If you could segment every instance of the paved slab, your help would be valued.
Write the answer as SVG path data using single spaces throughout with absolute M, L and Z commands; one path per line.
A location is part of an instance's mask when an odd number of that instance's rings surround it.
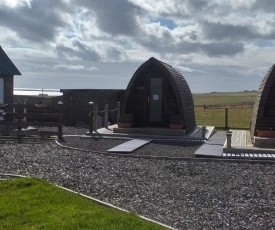
M 150 143 L 153 139 L 134 139 L 129 141 L 128 141 L 113 148 L 108 150 L 108 152 L 112 152 L 119 153 L 123 152 L 124 153 L 130 153 L 139 148 L 145 145 L 146 144 Z
M 223 153 L 223 149 L 224 143 L 226 139 L 226 132 L 222 131 L 221 132 L 217 132 L 212 135 L 205 143 L 205 144 L 200 147 L 195 153 L 195 155 L 200 156 L 206 156 L 204 157 L 210 156 L 221 157 Z

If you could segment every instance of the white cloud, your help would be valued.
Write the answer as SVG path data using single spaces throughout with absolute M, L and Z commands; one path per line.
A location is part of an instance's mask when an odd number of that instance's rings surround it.
M 57 64 L 59 65 L 55 65 L 54 68 L 56 69 L 60 69 L 75 70 L 84 70 L 85 68 L 84 66 L 80 65 L 71 65 L 61 64 Z

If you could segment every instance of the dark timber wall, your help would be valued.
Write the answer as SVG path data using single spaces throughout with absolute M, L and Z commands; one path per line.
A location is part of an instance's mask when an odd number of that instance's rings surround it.
M 123 101 L 122 108 L 122 114 L 133 114 L 133 126 L 147 126 L 151 124 L 148 117 L 148 114 L 150 110 L 150 100 L 152 100 L 152 94 L 150 94 L 150 79 L 155 78 L 161 78 L 163 86 L 162 92 L 163 92 L 161 99 L 162 101 L 162 120 L 158 125 L 162 127 L 168 127 L 170 122 L 171 115 L 179 115 L 184 122 L 185 128 L 187 133 L 193 129 L 196 125 L 195 119 L 193 99 L 189 86 L 183 76 L 171 66 L 154 58 L 151 58 L 144 63 L 136 70 L 127 87 Z
M 257 130 L 275 130 L 275 65 L 273 65 L 263 79 L 259 88 L 257 97 L 254 104 L 254 109 L 252 117 L 251 128 L 251 136 L 255 136 Z
M 0 78 L 3 78 L 4 84 L 4 103 L 13 103 L 13 90 L 14 80 L 14 76 L 1 76 L 0 74 Z
M 63 92 L 64 114 L 64 118 L 67 125 L 73 125 L 86 126 L 88 123 L 88 115 L 90 111 L 88 102 L 93 102 L 98 105 L 98 110 L 102 112 L 105 108 L 105 104 L 109 104 L 109 109 L 112 110 L 117 107 L 117 102 L 122 102 L 122 98 L 125 90 L 96 89 L 62 89 L 61 92 Z M 109 118 L 112 123 L 116 123 L 117 116 L 116 112 L 109 112 Z M 104 114 L 101 115 L 104 116 Z

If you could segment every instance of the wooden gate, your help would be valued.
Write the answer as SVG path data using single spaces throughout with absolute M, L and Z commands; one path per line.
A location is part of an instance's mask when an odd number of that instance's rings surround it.
M 5 135 L 14 135 L 21 136 L 34 134 L 45 135 L 58 135 L 58 138 L 61 139 L 63 134 L 62 132 L 63 118 L 63 110 L 62 105 L 55 105 L 55 106 L 43 104 L 0 104 L 0 110 L 4 111 L 0 115 L 5 119 L 0 121 L 0 134 Z M 39 127 L 57 127 L 57 131 L 40 131 L 37 129 L 24 129 L 30 126 Z

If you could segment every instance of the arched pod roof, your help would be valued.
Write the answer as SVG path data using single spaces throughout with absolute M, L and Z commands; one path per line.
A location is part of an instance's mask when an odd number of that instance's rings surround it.
M 130 95 L 134 92 L 135 84 L 138 80 L 140 78 L 145 76 L 147 78 L 154 75 L 154 72 L 158 73 L 159 76 L 160 72 L 162 76 L 167 79 L 168 83 L 171 85 L 173 93 L 175 96 L 178 112 L 179 113 L 175 115 L 180 115 L 184 118 L 186 131 L 188 132 L 192 130 L 196 126 L 193 100 L 192 96 L 191 91 L 186 81 L 179 71 L 178 71 L 171 66 L 152 57 L 140 66 L 136 71 L 130 81 L 128 85 L 125 93 L 123 102 L 122 107 L 122 113 L 127 113 L 127 107 L 129 100 Z
M 275 65 L 273 65 L 267 73 L 263 79 L 260 85 L 258 92 L 258 94 L 255 101 L 251 124 L 251 136 L 252 136 L 256 135 L 256 131 L 259 130 L 275 130 Z

